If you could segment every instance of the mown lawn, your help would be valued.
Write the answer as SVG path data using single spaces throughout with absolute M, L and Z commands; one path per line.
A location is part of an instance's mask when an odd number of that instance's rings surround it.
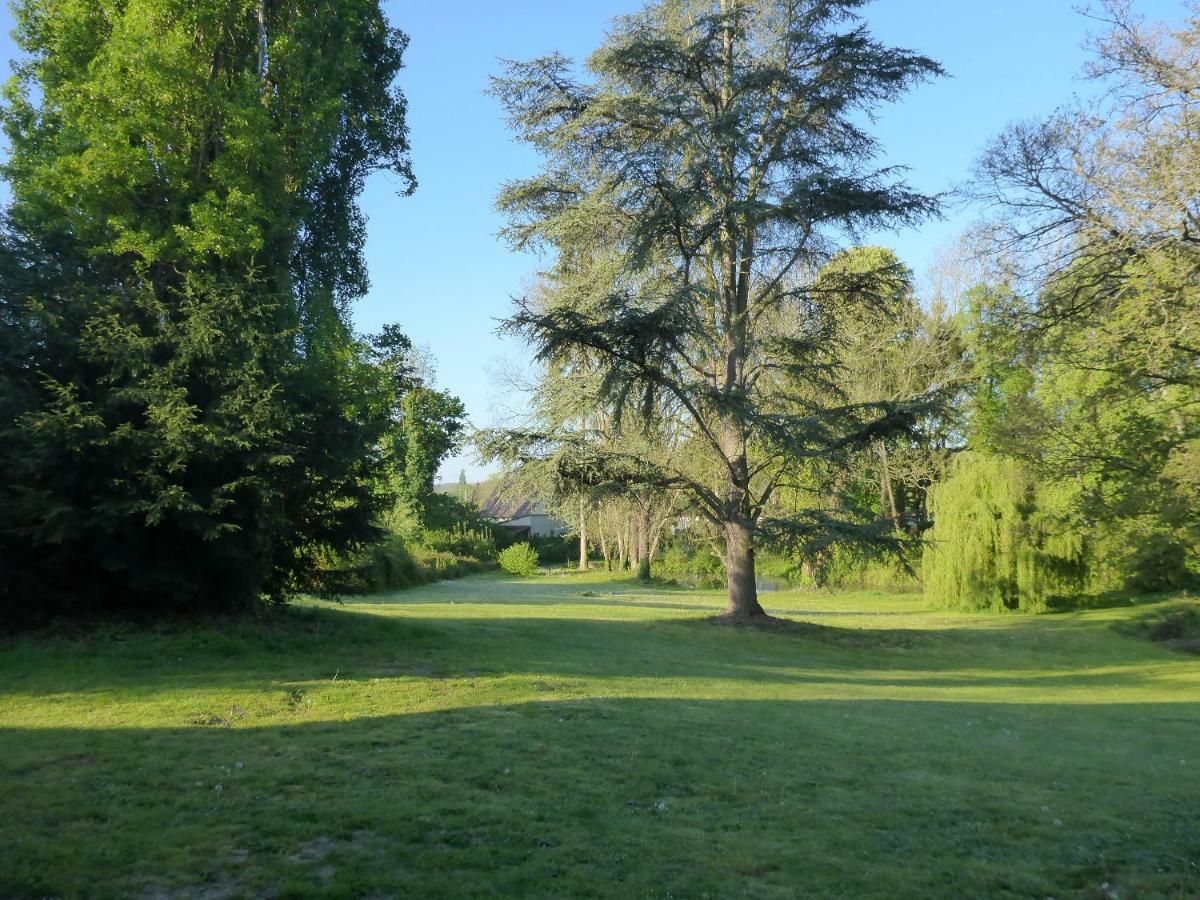
M 970 616 L 928 611 L 918 596 L 771 594 L 768 609 L 814 625 L 786 633 L 734 630 L 704 621 L 722 605 L 718 594 L 650 588 L 594 576 L 547 575 L 524 582 L 478 577 L 342 606 L 314 602 L 252 623 L 0 641 L 0 896 L 195 897 L 373 896 L 846 897 L 1200 897 L 1200 660 L 1121 632 L 1152 604 L 1039 617 Z

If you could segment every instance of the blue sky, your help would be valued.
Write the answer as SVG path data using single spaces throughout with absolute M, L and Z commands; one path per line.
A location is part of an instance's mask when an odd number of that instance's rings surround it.
M 483 93 L 501 58 L 528 58 L 557 50 L 579 59 L 601 42 L 609 19 L 642 6 L 641 0 L 463 0 L 443 2 L 386 2 L 392 22 L 410 34 L 411 44 L 401 84 L 409 99 L 414 167 L 421 186 L 412 198 L 397 199 L 394 182 L 382 176 L 372 180 L 361 202 L 370 220 L 367 254 L 373 287 L 354 312 L 357 325 L 366 332 L 393 321 L 437 357 L 439 385 L 462 397 L 475 426 L 493 424 L 495 404 L 507 400 L 489 372 L 500 357 L 521 359 L 522 349 L 495 336 L 496 324 L 539 267 L 537 258 L 512 254 L 495 236 L 502 223 L 491 207 L 500 182 L 536 172 L 537 160 L 527 148 L 512 143 L 495 101 Z M 964 180 L 986 140 L 1012 121 L 1043 116 L 1087 88 L 1077 80 L 1086 55 L 1080 47 L 1094 24 L 1078 13 L 1075 0 L 877 0 L 866 8 L 866 17 L 881 40 L 920 51 L 940 61 L 952 76 L 918 89 L 882 113 L 874 131 L 885 147 L 886 162 L 910 166 L 909 182 L 920 190 L 937 194 Z M 947 218 L 901 234 L 879 236 L 919 273 L 968 223 L 970 213 L 951 211 Z M 1135 0 L 1135 8 L 1150 18 L 1179 20 L 1185 13 L 1183 0 Z M 463 467 L 473 479 L 484 471 L 467 455 L 449 460 L 442 473 L 452 480 Z M 1 53 L 12 59 L 11 13 L 0 13 Z

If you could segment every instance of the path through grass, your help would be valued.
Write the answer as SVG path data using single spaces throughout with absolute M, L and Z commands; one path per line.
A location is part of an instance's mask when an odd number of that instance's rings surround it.
M 478 577 L 340 606 L 313 602 L 254 624 L 0 642 L 0 896 L 193 897 L 321 896 L 902 897 L 1197 897 L 1200 885 L 1200 661 L 1120 632 L 1145 606 L 1041 617 L 966 616 L 928 611 L 919 596 L 777 594 L 766 596 L 769 611 L 814 624 L 791 634 L 730 630 L 703 621 L 722 606 L 718 594 L 647 588 L 598 576 L 555 575 L 523 582 Z

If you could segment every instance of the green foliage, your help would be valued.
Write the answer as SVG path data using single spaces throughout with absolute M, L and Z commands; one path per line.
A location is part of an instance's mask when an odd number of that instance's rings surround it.
M 1200 521 L 1194 511 L 1200 485 L 1189 475 L 1195 423 L 1181 412 L 1195 403 L 1196 391 L 1181 384 L 1154 385 L 1121 369 L 1124 351 L 1112 346 L 1091 321 L 1066 320 L 1048 328 L 1031 326 L 1033 309 L 1010 289 L 973 290 L 967 316 L 967 334 L 977 382 L 966 405 L 974 447 L 1016 460 L 1050 502 L 1062 528 L 1085 536 L 1091 552 L 1087 585 L 1092 590 L 1159 590 L 1185 586 L 1196 579 Z M 1073 290 L 1078 296 L 1097 289 L 1081 270 L 1061 275 L 1050 293 Z M 1128 302 L 1151 302 L 1149 295 Z
M 426 530 L 421 533 L 420 542 L 422 546 L 437 552 L 447 552 L 484 561 L 494 560 L 497 556 L 497 546 L 494 531 L 490 527 L 471 528 L 464 521 L 450 529 L 438 529 Z
M 328 595 L 356 595 L 409 588 L 437 581 L 457 578 L 490 570 L 496 566 L 496 551 L 490 533 L 464 530 L 445 532 L 437 531 L 406 535 L 392 533 L 374 542 L 350 560 L 334 560 L 315 576 L 314 587 Z
M 930 502 L 934 520 L 923 562 L 923 578 L 927 595 L 942 606 L 969 609 L 1042 611 L 1083 588 L 1087 579 L 1087 547 L 1083 537 L 1059 524 L 1047 508 L 1047 494 L 1018 462 L 1005 457 L 968 452 L 957 459 L 948 480 L 932 488 Z
M 578 541 L 569 535 L 556 536 L 552 535 L 530 535 L 523 540 L 535 550 L 541 563 L 546 564 L 565 564 L 572 560 L 577 561 L 578 553 Z
M 367 550 L 365 564 L 358 569 L 361 581 L 351 593 L 366 593 L 407 588 L 432 582 L 457 578 L 486 571 L 495 566 L 495 554 L 481 549 L 479 543 L 460 540 L 446 540 L 435 534 L 429 542 L 411 542 L 397 535 L 392 535 Z
M 823 552 L 796 557 L 784 558 L 781 572 L 791 584 L 823 589 L 859 589 L 912 590 L 920 588 L 920 582 L 912 571 L 906 569 L 902 560 L 890 554 L 864 553 L 861 548 L 845 545 L 836 545 Z
M 670 542 L 663 553 L 653 563 L 652 570 L 656 577 L 688 587 L 699 588 L 719 588 L 725 585 L 724 563 L 721 557 L 709 543 L 694 544 L 684 539 L 677 539 Z
M 521 542 L 507 547 L 499 553 L 498 560 L 500 567 L 510 574 L 522 577 L 528 577 L 538 573 L 539 557 L 537 552 L 528 542 Z
M 1200 245 L 1195 236 L 1200 214 L 1200 31 L 1195 20 L 1152 27 L 1134 15 L 1128 3 L 1104 3 L 1111 30 L 1096 40 L 1089 74 L 1103 82 L 1099 108 L 1066 108 L 1045 122 L 1013 125 L 994 142 L 979 164 L 977 191 L 1000 212 L 988 232 L 1003 277 L 971 294 L 967 331 L 979 382 L 969 407 L 972 446 L 1014 458 L 1036 483 L 1039 501 L 1050 499 L 1058 530 L 1083 536 L 1090 549 L 1089 581 L 1092 589 L 1162 589 L 1194 583 L 1200 576 L 1200 348 L 1195 336 L 1200 332 Z
M 831 374 L 843 356 L 830 330 L 839 310 L 874 306 L 898 281 L 891 267 L 842 279 L 835 289 L 813 283 L 812 273 L 828 260 L 833 243 L 847 233 L 922 220 L 938 205 L 894 178 L 898 170 L 877 166 L 878 143 L 862 129 L 874 109 L 942 71 L 927 57 L 876 41 L 858 17 L 859 2 L 662 0 L 618 20 L 587 63 L 588 80 L 576 80 L 571 62 L 559 54 L 509 66 L 492 84 L 517 135 L 545 157 L 538 176 L 506 184 L 497 203 L 510 222 L 505 234 L 516 249 L 544 248 L 553 256 L 551 298 L 524 297 L 504 328 L 531 341 L 536 360 L 549 366 L 587 364 L 601 402 L 619 424 L 627 414 L 667 409 L 679 443 L 692 444 L 690 454 L 652 460 L 609 446 L 540 433 L 512 432 L 493 441 L 494 456 L 508 461 L 540 456 L 585 489 L 645 487 L 678 493 L 725 531 L 731 616 L 762 615 L 754 590 L 753 553 L 758 531 L 795 542 L 875 538 L 829 509 L 778 510 L 769 501 L 809 461 L 842 464 L 850 450 L 909 429 L 924 397 L 874 398 L 868 403 L 848 403 Z
M 409 502 L 424 522 L 434 491 L 434 480 L 443 459 L 458 447 L 465 427 L 465 409 L 461 401 L 449 393 L 418 385 L 406 393 L 401 402 L 401 411 L 396 435 L 397 453 L 402 461 L 399 478 L 400 496 Z
M 123 610 L 145 613 L 244 608 L 264 596 L 279 600 L 306 584 L 325 552 L 352 550 L 373 538 L 382 504 L 389 391 L 348 326 L 348 305 L 365 290 L 364 224 L 355 199 L 371 171 L 389 169 L 410 189 L 404 98 L 392 87 L 407 39 L 388 26 L 376 0 L 318 5 L 279 0 L 266 4 L 267 56 L 259 60 L 257 11 L 251 2 L 21 0 L 14 7 L 23 59 L 6 87 L 1 119 L 12 150 L 2 169 L 12 188 L 0 260 L 0 608 L 24 617 Z
M 426 511 L 428 525 L 423 525 L 419 518 L 401 502 L 384 516 L 385 534 L 363 550 L 349 554 L 328 554 L 313 586 L 327 594 L 361 594 L 376 591 L 400 589 L 489 570 L 495 567 L 497 556 L 497 529 L 483 518 L 475 507 L 449 495 L 432 495 Z

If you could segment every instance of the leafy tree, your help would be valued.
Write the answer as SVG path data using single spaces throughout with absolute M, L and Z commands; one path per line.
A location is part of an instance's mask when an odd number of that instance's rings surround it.
M 1020 459 L 1042 478 L 1074 486 L 1075 501 L 1063 510 L 1075 527 L 1090 527 L 1111 580 L 1143 587 L 1184 583 L 1200 569 L 1200 500 L 1194 476 L 1200 457 L 1200 127 L 1200 27 L 1194 19 L 1175 29 L 1146 27 L 1123 2 L 1103 5 L 1111 29 L 1097 41 L 1090 73 L 1108 88 L 1102 105 L 1064 111 L 1046 122 L 1015 125 L 996 140 L 980 163 L 977 191 L 998 213 L 987 233 L 1004 268 L 1002 286 L 981 299 L 975 346 L 986 360 L 988 394 L 977 397 L 978 421 L 993 448 Z
M 585 355 L 547 365 L 536 383 L 524 386 L 530 394 L 529 413 L 523 428 L 480 433 L 475 440 L 485 457 L 505 463 L 504 493 L 515 499 L 537 498 L 546 502 L 548 511 L 562 520 L 573 524 L 579 540 L 579 568 L 587 569 L 591 544 L 597 542 L 608 566 L 616 556 L 621 569 L 628 564 L 648 578 L 650 565 L 658 549 L 667 521 L 678 508 L 679 492 L 647 484 L 626 485 L 613 477 L 617 462 L 640 468 L 646 465 L 669 465 L 677 455 L 678 428 L 671 428 L 669 410 L 640 408 L 633 414 L 619 415 L 602 391 L 600 374 Z M 544 304 L 553 304 L 553 285 L 541 286 Z
M 950 478 L 932 487 L 931 505 L 935 521 L 923 559 L 923 578 L 926 596 L 950 608 L 1043 611 L 1055 600 L 1078 591 L 1086 585 L 1088 553 L 1082 534 L 1065 528 L 1054 507 L 1054 498 L 1045 495 L 1049 488 L 1036 480 L 1023 465 L 1010 457 L 990 454 L 968 453 L 956 458 Z
M 383 523 L 393 531 L 405 531 L 414 525 L 419 528 L 433 523 L 427 521 L 435 495 L 435 478 L 443 460 L 460 446 L 465 426 L 465 409 L 459 399 L 432 386 L 433 364 L 427 353 L 417 349 L 397 325 L 392 324 L 367 339 L 367 355 L 381 382 L 375 394 L 385 399 L 381 414 L 387 423 L 387 437 L 382 441 L 395 503 Z M 458 505 L 465 507 L 469 499 L 463 496 L 466 481 L 465 472 L 460 473 Z
M 926 311 L 916 298 L 911 270 L 887 247 L 854 247 L 837 255 L 818 275 L 818 288 L 846 279 L 872 278 L 881 303 L 863 303 L 842 311 L 835 328 L 844 356 L 837 377 L 843 392 L 850 402 L 866 404 L 876 401 L 902 402 L 907 398 L 935 393 L 950 395 L 959 394 L 968 374 L 961 363 L 963 346 L 958 326 L 937 305 Z M 918 417 L 911 431 L 881 437 L 853 464 L 859 478 L 868 477 L 875 487 L 878 516 L 891 520 L 897 528 L 919 533 L 929 524 L 925 504 L 927 488 L 939 478 L 948 460 L 948 448 L 957 443 L 954 417 L 945 404 L 937 404 Z
M 418 511 L 418 516 L 422 517 L 434 492 L 434 482 L 442 461 L 460 445 L 465 425 L 465 409 L 461 401 L 448 393 L 419 385 L 404 395 L 397 439 L 403 443 L 400 492 Z
M 933 212 L 935 203 L 897 183 L 891 170 L 872 168 L 877 143 L 861 128 L 862 115 L 942 70 L 931 59 L 876 42 L 856 13 L 865 0 L 663 0 L 616 22 L 605 43 L 588 61 L 592 81 L 577 81 L 562 55 L 513 64 L 493 84 L 519 137 L 535 146 L 547 160 L 540 176 L 506 185 L 498 203 L 511 222 L 506 234 L 515 247 L 552 247 L 560 302 L 546 309 L 527 299 L 506 326 L 529 339 L 545 363 L 585 354 L 597 364 L 604 395 L 620 413 L 630 404 L 669 404 L 703 460 L 698 470 L 633 463 L 623 457 L 589 469 L 612 481 L 682 490 L 724 536 L 731 619 L 762 615 L 755 584 L 754 547 L 764 537 L 790 542 L 864 538 L 870 534 L 815 507 L 777 518 L 768 512 L 771 497 L 801 460 L 834 459 L 910 424 L 916 407 L 903 403 L 850 404 L 840 400 L 830 374 L 839 359 L 829 328 L 835 306 L 876 303 L 875 273 L 818 292 L 807 275 L 828 258 L 837 238 L 864 229 L 915 221 Z M 827 389 L 815 403 L 804 392 L 815 384 Z
M 388 25 L 375 0 L 313 6 L 296 0 L 105 0 L 21 0 L 14 5 L 18 42 L 26 54 L 5 90 L 2 122 L 12 148 L 2 173 L 13 189 L 0 262 L 0 408 L 0 598 L 26 615 L 122 608 L 148 611 L 238 608 L 265 596 L 280 599 L 303 582 L 322 548 L 349 548 L 370 538 L 385 493 L 379 489 L 388 394 L 347 323 L 347 306 L 365 290 L 364 221 L 355 201 L 369 173 L 386 168 L 411 190 L 404 98 L 393 86 L 407 39 Z

